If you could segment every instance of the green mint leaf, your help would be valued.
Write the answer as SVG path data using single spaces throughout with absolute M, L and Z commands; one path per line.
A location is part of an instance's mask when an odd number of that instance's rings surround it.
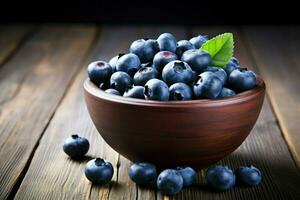
M 200 49 L 209 52 L 212 58 L 211 65 L 224 68 L 227 63 L 228 63 L 230 59 L 233 55 L 234 43 L 233 38 L 233 34 L 231 33 L 226 33 L 219 35 L 209 40 L 202 45 Z

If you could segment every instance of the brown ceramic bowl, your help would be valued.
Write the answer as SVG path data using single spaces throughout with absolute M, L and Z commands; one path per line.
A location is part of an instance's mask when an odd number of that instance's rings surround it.
M 93 83 L 88 80 L 84 82 L 85 99 L 89 113 L 97 129 L 106 142 L 115 150 L 133 162 L 138 161 L 147 161 L 163 167 L 170 167 L 186 165 L 195 167 L 200 169 L 208 166 L 220 160 L 232 152 L 241 145 L 252 129 L 258 117 L 262 106 L 265 93 L 265 85 L 262 79 L 258 78 L 257 87 L 251 90 L 236 95 L 232 97 L 214 100 L 198 100 L 175 102 L 170 102 L 149 101 L 131 98 L 127 98 L 106 93 L 96 87 Z

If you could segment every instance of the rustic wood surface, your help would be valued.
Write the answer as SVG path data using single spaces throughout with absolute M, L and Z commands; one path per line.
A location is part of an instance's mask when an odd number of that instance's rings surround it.
M 13 31 L 0 29 L 0 41 L 11 40 L 13 44 L 0 44 L 0 64 L 0 199 L 165 199 L 300 199 L 300 172 L 295 163 L 299 161 L 299 115 L 299 93 L 297 89 L 299 72 L 299 40 L 296 36 L 300 31 L 299 27 L 283 30 L 275 27 L 267 28 L 246 27 L 242 29 L 238 27 L 183 27 L 153 26 L 149 27 L 135 26 L 96 27 L 75 25 L 45 25 L 37 27 L 15 25 L 13 29 L 20 29 L 24 32 L 11 37 Z M 197 186 L 185 189 L 176 197 L 165 197 L 157 190 L 138 187 L 128 178 L 127 171 L 130 162 L 108 146 L 94 128 L 87 112 L 83 97 L 82 83 L 86 76 L 85 69 L 88 62 L 97 59 L 107 60 L 120 52 L 126 51 L 132 40 L 141 37 L 156 37 L 162 31 L 172 32 L 180 39 L 186 38 L 198 33 L 206 33 L 212 35 L 226 31 L 234 32 L 236 55 L 244 66 L 252 68 L 262 76 L 267 84 L 268 97 L 265 101 L 261 114 L 251 134 L 237 150 L 220 162 L 234 168 L 244 164 L 254 164 L 263 171 L 263 181 L 261 185 L 253 188 L 237 187 L 227 192 L 219 193 L 209 191 L 204 182 L 205 170 L 199 171 Z M 101 187 L 90 184 L 83 174 L 85 163 L 90 159 L 99 156 L 110 161 L 116 167 L 112 183 Z M 62 142 L 73 133 L 80 133 L 89 139 L 91 147 L 87 157 L 82 162 L 70 160 L 62 151 Z M 284 70 L 283 65 L 292 71 Z

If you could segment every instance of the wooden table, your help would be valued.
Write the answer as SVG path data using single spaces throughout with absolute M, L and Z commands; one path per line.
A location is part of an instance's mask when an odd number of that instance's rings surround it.
M 200 33 L 212 35 L 228 31 L 233 32 L 235 37 L 235 53 L 244 67 L 252 68 L 263 77 L 267 85 L 267 94 L 261 114 L 251 134 L 237 150 L 220 162 L 236 169 L 239 165 L 253 164 L 263 171 L 263 181 L 260 186 L 251 188 L 237 187 L 227 192 L 217 193 L 211 191 L 204 185 L 204 170 L 198 172 L 198 185 L 183 190 L 175 199 L 300 199 L 300 41 L 300 26 L 220 27 L 180 27 L 155 25 L 151 26 L 100 26 L 66 25 L 2 25 L 0 29 L 0 199 L 114 199 L 169 199 L 158 191 L 140 188 L 128 179 L 127 170 L 130 162 L 108 146 L 94 128 L 87 112 L 83 97 L 82 83 L 86 76 L 86 67 L 89 62 L 96 59 L 108 60 L 120 52 L 126 52 L 130 43 L 136 38 L 151 37 L 155 38 L 162 32 L 171 32 L 180 39 L 187 38 Z M 82 162 L 70 160 L 62 150 L 63 139 L 77 132 L 87 137 L 91 144 L 89 155 L 90 159 L 99 156 L 112 162 L 115 168 L 115 172 L 112 183 L 101 187 L 90 184 L 84 176 L 83 169 L 88 159 Z

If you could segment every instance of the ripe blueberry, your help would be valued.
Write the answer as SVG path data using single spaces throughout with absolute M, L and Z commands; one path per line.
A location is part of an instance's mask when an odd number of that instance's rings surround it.
M 226 71 L 227 75 L 228 77 L 232 71 L 238 68 L 240 68 L 240 66 L 238 60 L 234 57 L 232 57 L 229 62 L 225 67 L 224 70 Z
M 249 166 L 242 166 L 238 168 L 235 172 L 238 181 L 239 181 L 249 186 L 253 186 L 257 185 L 261 182 L 262 178 L 262 176 L 260 170 L 255 167 L 251 165 Z
M 196 98 L 206 98 L 213 99 L 218 97 L 222 89 L 222 81 L 212 72 L 203 72 L 205 73 L 201 73 L 198 77 L 199 79 L 196 83 L 193 88 L 194 94 Z
M 204 35 L 199 35 L 195 37 L 194 37 L 189 40 L 195 47 L 197 49 L 198 49 L 208 40 L 208 36 Z
M 192 90 L 189 85 L 188 85 L 184 83 L 176 83 L 172 85 L 171 85 L 169 89 L 170 93 L 170 100 L 184 101 L 185 100 L 192 100 L 193 94 Z
M 128 54 L 126 54 L 120 57 L 117 61 L 116 67 L 117 71 L 122 71 L 127 73 L 131 76 L 133 76 L 137 70 L 141 67 L 141 63 L 139 57 L 137 55 L 130 53 Z
M 110 59 L 109 64 L 112 68 L 113 69 L 113 73 L 117 71 L 116 68 L 117 62 L 120 57 L 126 54 L 122 53 L 121 53 L 116 56 Z
M 110 88 L 110 89 L 105 90 L 106 93 L 112 94 L 116 95 L 121 96 L 120 92 L 118 90 Z
M 192 83 L 194 80 L 194 73 L 188 64 L 182 61 L 176 60 L 169 63 L 163 68 L 162 75 L 163 80 L 169 85 L 180 82 L 188 84 Z
M 102 185 L 108 183 L 112 178 L 114 171 L 112 164 L 100 158 L 96 158 L 88 162 L 85 168 L 85 174 L 88 180 L 95 184 Z
M 155 68 L 151 67 L 143 67 L 139 69 L 135 74 L 133 80 L 135 85 L 139 85 L 144 86 L 147 81 L 151 79 L 156 78 L 160 75 L 159 74 Z
M 229 189 L 233 187 L 235 183 L 235 178 L 236 180 L 235 174 L 232 172 L 233 171 L 226 166 L 224 166 L 217 165 L 208 169 L 206 175 L 206 179 L 207 183 L 215 189 L 219 191 L 224 191 Z
M 129 167 L 128 174 L 131 179 L 131 180 L 140 185 L 143 185 L 148 184 L 152 182 L 156 179 L 157 173 L 156 167 L 153 164 L 144 162 L 138 162 L 133 164 Z
M 144 95 L 146 100 L 153 100 L 164 101 L 168 101 L 169 97 L 169 89 L 166 83 L 161 80 L 157 79 L 151 79 L 145 84 L 144 91 Z
M 162 72 L 162 71 L 166 64 L 167 64 L 172 61 L 177 60 L 177 58 L 176 54 L 173 53 L 169 51 L 161 51 L 157 53 L 154 57 L 153 62 L 153 66 L 158 72 Z
M 178 167 L 176 168 L 178 172 L 182 177 L 183 179 L 183 186 L 186 187 L 193 185 L 195 183 L 197 178 L 197 174 L 195 170 L 190 167 L 186 167 L 182 168 L 183 167 Z
M 81 137 L 76 134 L 66 139 L 63 145 L 63 148 L 64 152 L 72 158 L 80 158 L 84 156 L 87 153 L 89 149 L 89 143 L 87 139 L 83 137 Z
M 246 68 L 240 68 L 233 70 L 230 74 L 228 80 L 228 82 L 231 87 L 232 88 L 237 91 L 240 92 L 252 89 L 253 88 L 256 86 L 256 74 Z
M 227 81 L 227 74 L 224 69 L 220 68 L 221 67 L 210 66 L 206 68 L 205 67 L 205 71 L 209 71 L 214 73 L 222 82 L 223 85 L 225 85 Z
M 211 57 L 209 53 L 207 51 L 195 49 L 191 49 L 184 52 L 181 58 L 181 60 L 189 64 L 190 66 L 194 71 L 201 72 L 209 65 L 211 61 Z
M 110 84 L 111 88 L 118 90 L 122 95 L 126 89 L 132 86 L 133 81 L 132 79 L 127 73 L 118 71 L 118 72 L 113 73 L 110 79 Z
M 169 51 L 175 53 L 176 51 L 177 43 L 176 39 L 172 34 L 168 33 L 164 33 L 162 34 L 158 37 L 157 42 L 158 42 L 160 51 Z
M 144 63 L 152 61 L 154 56 L 159 50 L 158 44 L 155 40 L 145 38 L 147 39 L 140 39 L 133 42 L 130 47 L 130 53 L 136 54 L 139 58 L 142 63 Z
M 103 83 L 108 80 L 109 80 L 109 78 L 113 72 L 113 70 L 111 66 L 107 63 L 103 61 L 96 61 L 94 62 L 93 62 L 88 65 L 87 72 L 90 79 L 90 80 L 98 86 L 102 83 Z
M 236 93 L 232 90 L 228 88 L 224 88 L 226 87 L 222 88 L 222 90 L 219 95 L 218 98 L 221 98 L 228 97 L 236 95 Z
M 176 51 L 176 53 L 179 59 L 181 59 L 182 54 L 186 51 L 191 49 L 195 49 L 194 45 L 192 43 L 187 40 L 180 40 L 179 42 L 178 40 Z
M 145 99 L 144 94 L 144 87 L 142 86 L 132 86 L 134 87 L 127 88 L 123 96 L 126 97 L 136 98 L 141 99 Z
M 165 194 L 170 195 L 174 195 L 180 192 L 183 187 L 183 180 L 182 176 L 178 173 L 178 171 L 171 169 L 166 169 L 160 173 L 157 179 L 157 186 L 160 191 Z

